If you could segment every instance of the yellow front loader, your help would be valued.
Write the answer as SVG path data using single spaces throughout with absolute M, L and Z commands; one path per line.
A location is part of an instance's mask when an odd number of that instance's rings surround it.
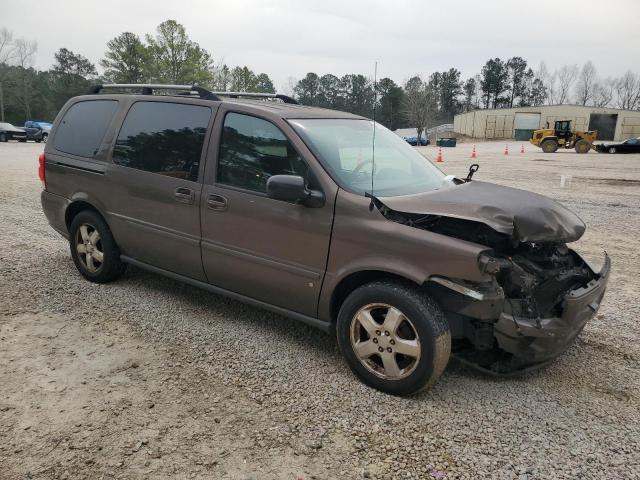
M 586 153 L 595 148 L 593 144 L 597 137 L 597 131 L 589 131 L 585 132 L 579 131 L 571 132 L 571 120 L 555 121 L 554 129 L 547 128 L 535 130 L 530 141 L 533 145 L 540 147 L 545 153 L 554 153 L 561 147 L 568 149 L 574 148 L 576 152 L 581 154 Z

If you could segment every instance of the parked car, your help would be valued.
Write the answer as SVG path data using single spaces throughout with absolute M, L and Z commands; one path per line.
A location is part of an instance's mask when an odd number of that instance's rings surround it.
M 15 126 L 9 123 L 4 122 L 0 122 L 0 142 L 7 142 L 10 140 L 17 140 L 21 142 L 26 142 L 26 133 L 24 129 Z
M 47 122 L 37 121 L 26 121 L 24 127 L 23 127 L 26 132 L 28 140 L 33 140 L 39 143 L 44 142 L 46 143 L 51 131 L 52 126 L 53 125 Z
M 418 144 L 418 139 L 417 135 L 413 136 L 406 136 L 402 137 L 407 143 L 413 146 L 417 146 Z M 430 144 L 430 140 L 427 138 L 421 135 L 420 140 L 420 145 L 422 146 L 426 146 Z
M 606 254 L 602 269 L 596 270 L 566 245 L 582 237 L 586 225 L 572 211 L 541 195 L 471 179 L 476 164 L 465 181 L 445 174 L 392 132 L 377 124 L 373 149 L 373 121 L 348 113 L 301 106 L 287 96 L 263 94 L 215 94 L 194 86 L 162 87 L 178 90 L 175 95 L 158 95 L 154 85 L 139 86 L 145 94 L 111 94 L 102 86 L 94 94 L 73 98 L 61 109 L 39 164 L 42 207 L 51 226 L 69 241 L 72 259 L 81 275 L 91 282 L 104 283 L 120 278 L 128 264 L 297 319 L 334 334 L 349 367 L 366 384 L 392 394 L 411 394 L 433 384 L 444 371 L 451 354 L 475 367 L 499 376 L 539 367 L 564 352 L 598 310 L 609 278 L 610 261 Z M 278 356 L 277 340 L 265 338 Z
M 609 153 L 613 154 L 618 153 L 640 153 L 640 137 L 636 138 L 631 138 L 627 139 L 622 142 L 618 143 L 605 143 L 596 145 L 596 150 L 601 153 Z

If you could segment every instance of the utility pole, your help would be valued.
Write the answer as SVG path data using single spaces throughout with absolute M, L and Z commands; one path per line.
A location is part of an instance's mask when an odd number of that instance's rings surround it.
M 5 121 L 4 114 L 4 104 L 3 91 L 2 84 L 0 81 L 0 121 L 3 122 Z

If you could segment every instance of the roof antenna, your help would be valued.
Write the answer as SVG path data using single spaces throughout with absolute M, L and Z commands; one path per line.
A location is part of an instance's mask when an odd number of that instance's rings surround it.
M 371 184 L 371 202 L 369 206 L 369 210 L 372 211 L 374 207 L 374 183 L 375 161 L 375 144 L 376 122 L 376 115 L 377 93 L 377 66 L 378 62 L 376 60 L 374 68 L 374 93 L 373 116 L 372 155 L 372 161 Z

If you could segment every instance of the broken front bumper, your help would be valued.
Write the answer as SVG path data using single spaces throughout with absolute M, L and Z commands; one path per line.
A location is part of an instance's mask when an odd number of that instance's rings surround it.
M 604 294 L 610 273 L 611 263 L 610 258 L 605 253 L 605 262 L 599 274 L 585 286 L 571 291 L 565 296 L 561 316 L 546 318 L 527 318 L 515 317 L 503 311 L 494 327 L 494 334 L 499 347 L 503 350 L 513 355 L 512 366 L 513 370 L 523 370 L 542 365 L 564 352 L 573 342 L 587 323 L 597 312 Z

